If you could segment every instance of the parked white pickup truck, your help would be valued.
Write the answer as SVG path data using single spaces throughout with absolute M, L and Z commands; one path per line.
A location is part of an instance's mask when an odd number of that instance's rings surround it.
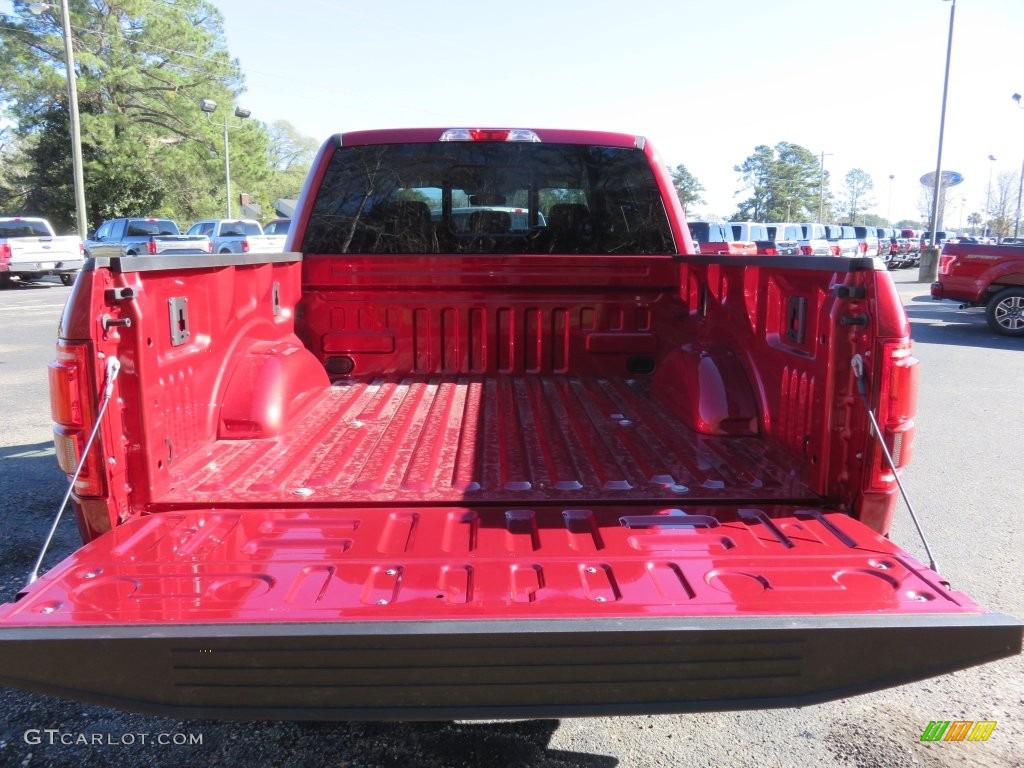
M 213 245 L 213 252 L 218 254 L 235 253 L 278 253 L 284 250 L 285 235 L 266 235 L 258 221 L 250 219 L 217 219 L 198 221 L 189 228 L 187 235 L 208 235 Z
M 860 246 L 854 226 L 849 225 L 825 225 L 828 242 L 833 256 L 848 257 L 861 257 Z
M 828 256 L 833 255 L 824 223 L 800 223 L 802 237 L 797 241 L 802 255 Z
M 0 288 L 11 282 L 11 277 L 18 277 L 21 281 L 38 279 L 46 275 L 58 275 L 64 285 L 71 285 L 84 260 L 83 243 L 77 235 L 57 236 L 47 219 L 35 217 L 0 217 Z

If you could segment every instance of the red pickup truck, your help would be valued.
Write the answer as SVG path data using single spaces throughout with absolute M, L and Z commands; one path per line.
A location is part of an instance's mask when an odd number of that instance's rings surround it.
M 942 674 L 1020 652 L 1022 625 L 1017 619 L 989 613 L 886 538 L 914 432 L 916 370 L 906 318 L 890 276 L 874 258 L 696 256 L 672 182 L 650 143 L 634 135 L 564 130 L 420 129 L 343 133 L 325 142 L 308 176 L 284 254 L 92 259 L 77 280 L 63 314 L 50 375 L 57 456 L 71 480 L 83 546 L 0 608 L 0 683 L 177 717 L 333 719 L 445 719 L 676 712 L 809 704 Z
M 1024 245 L 987 245 L 967 243 L 945 243 L 939 258 L 938 280 L 931 284 L 931 297 L 937 300 L 949 299 L 960 302 L 962 307 L 983 306 L 988 324 L 993 331 L 1004 335 L 1018 337 L 1024 336 Z

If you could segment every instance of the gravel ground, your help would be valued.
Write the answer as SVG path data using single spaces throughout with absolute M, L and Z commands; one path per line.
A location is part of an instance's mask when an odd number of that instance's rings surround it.
M 469 766 L 610 767 L 746 766 L 876 768 L 892 766 L 1024 766 L 1024 656 L 896 689 L 803 709 L 666 716 L 457 723 L 233 723 L 155 718 L 0 688 L 0 766 L 181 766 L 186 765 L 347 767 Z M 916 455 L 906 480 L 944 575 L 991 609 L 1024 617 L 1024 548 L 1020 534 L 1021 481 L 1019 446 L 1024 427 L 1019 388 L 1024 366 L 1024 342 L 991 335 L 977 312 L 959 312 L 950 304 L 930 304 L 914 270 L 894 273 L 913 321 L 922 371 Z M 52 450 L 45 367 L 51 356 L 57 318 L 68 290 L 53 282 L 0 292 L 0 488 L 0 601 L 11 600 L 23 583 L 64 489 Z M 930 720 L 998 720 L 990 741 L 980 743 L 920 743 L 920 735 Z M 68 518 L 60 524 L 49 565 L 78 545 L 73 523 Z M 920 559 L 924 554 L 905 516 L 898 521 L 892 537 Z

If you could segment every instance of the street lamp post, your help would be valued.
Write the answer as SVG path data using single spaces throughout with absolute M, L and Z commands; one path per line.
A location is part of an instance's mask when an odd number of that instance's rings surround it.
M 827 153 L 823 151 L 820 154 L 819 190 L 819 209 L 817 223 L 821 224 L 823 216 L 824 184 L 824 159 L 826 155 L 831 156 L 832 153 Z
M 228 132 L 230 127 L 238 127 L 237 125 L 231 126 L 228 117 L 225 117 L 224 122 L 220 123 L 213 120 L 212 113 L 217 109 L 217 103 L 213 100 L 204 98 L 199 101 L 200 110 L 205 113 L 210 123 L 223 129 L 225 177 L 227 219 L 232 218 L 229 140 Z M 250 110 L 235 106 L 234 116 L 242 120 L 249 118 L 251 114 Z
M 887 221 L 890 227 L 892 226 L 891 215 L 891 207 L 892 199 L 893 183 L 895 175 L 890 173 L 888 177 L 890 182 L 889 186 L 889 190 L 887 212 Z
M 73 180 L 75 196 L 76 220 L 79 237 L 84 240 L 87 236 L 87 224 L 79 110 L 72 37 L 68 0 L 61 0 L 60 5 L 67 77 L 70 132 L 72 148 Z M 48 3 L 33 3 L 28 6 L 31 13 L 38 16 L 45 9 L 55 7 Z
M 1021 214 L 1022 196 L 1024 192 L 1024 162 L 1022 162 L 1022 166 L 1018 194 L 1018 200 L 1015 215 L 1015 220 L 1014 237 L 1018 237 Z M 1019 108 L 1024 108 L 1021 102 L 1022 96 L 1018 93 L 1013 93 L 1012 98 Z
M 942 178 L 942 156 L 945 116 L 946 112 L 951 54 L 956 4 L 956 0 L 943 0 L 951 2 L 948 36 L 941 108 L 935 181 L 931 220 L 931 245 L 927 253 L 922 252 L 918 278 L 919 282 L 932 282 L 937 279 L 938 263 L 937 241 L 939 201 Z
M 988 158 L 990 162 L 990 171 L 986 199 L 985 216 L 986 216 L 984 233 L 984 237 L 987 239 L 989 235 L 991 218 L 991 195 L 992 173 L 996 157 L 990 154 Z

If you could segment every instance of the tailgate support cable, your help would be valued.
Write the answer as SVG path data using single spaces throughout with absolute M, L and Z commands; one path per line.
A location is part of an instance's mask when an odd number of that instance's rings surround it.
M 938 573 L 938 568 L 927 539 L 912 505 L 901 481 L 898 472 L 875 415 L 868 400 L 863 358 L 860 354 L 855 354 L 851 361 L 851 367 L 855 377 L 858 391 L 863 401 L 874 432 L 882 449 L 886 462 L 892 471 L 899 490 L 922 542 L 927 555 L 930 569 Z
M 95 421 L 93 428 L 83 449 L 58 510 L 25 585 L 27 587 L 38 579 L 43 560 L 55 534 L 60 520 L 66 508 L 77 480 L 97 435 L 105 412 L 112 396 L 114 382 L 117 378 L 121 365 L 117 357 L 111 356 L 107 360 L 104 386 Z

